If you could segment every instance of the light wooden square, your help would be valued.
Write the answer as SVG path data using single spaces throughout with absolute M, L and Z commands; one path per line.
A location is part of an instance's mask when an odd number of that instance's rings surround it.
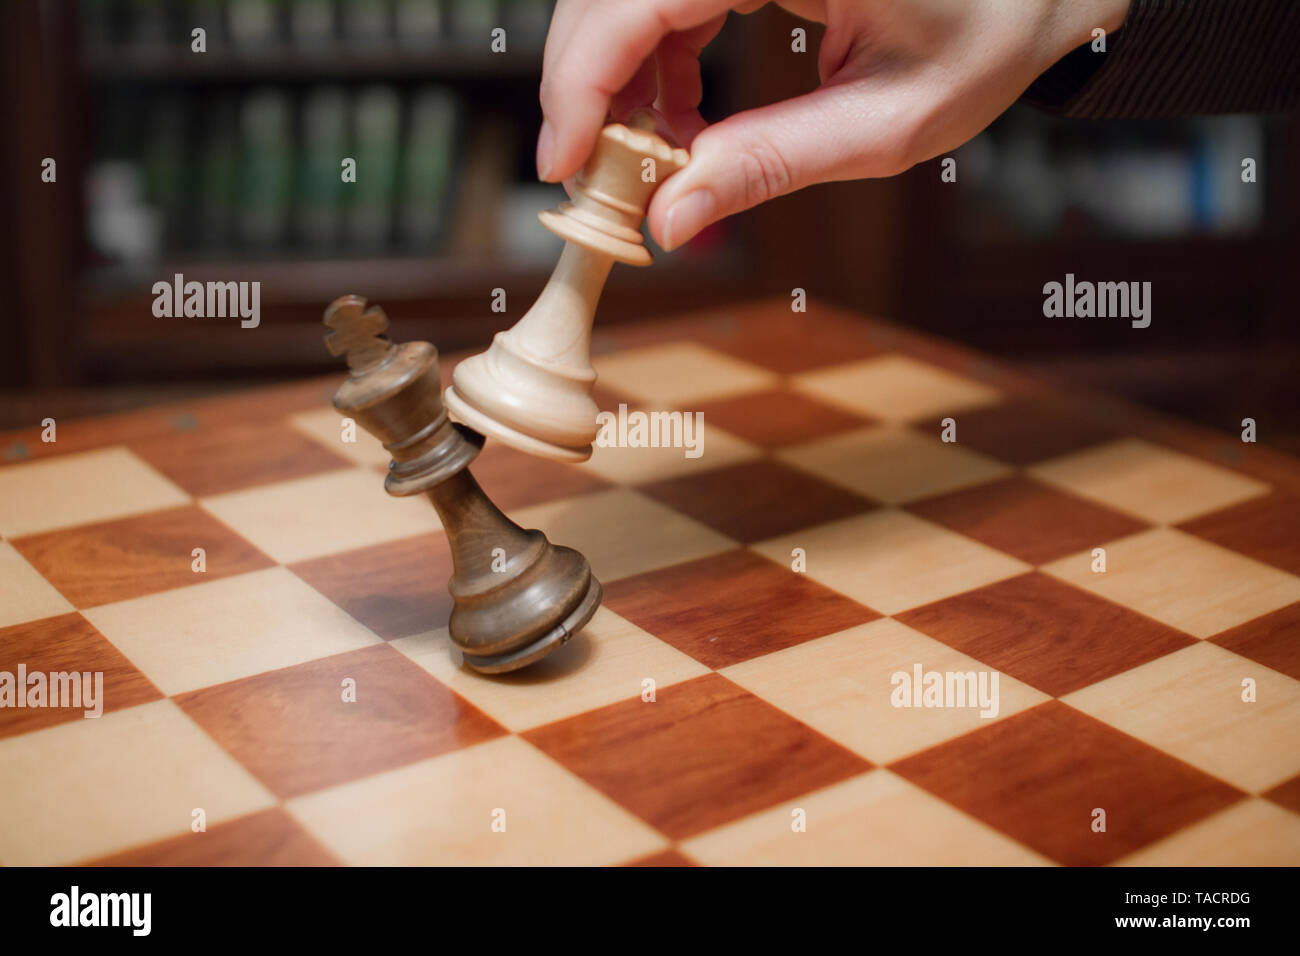
M 894 674 L 904 672 L 910 680 L 918 663 L 924 672 L 994 674 L 995 670 L 893 619 L 885 618 L 725 668 L 721 674 L 876 764 L 885 764 L 1002 719 L 1048 699 L 1046 695 L 1002 673 L 997 674 L 996 712 L 983 718 L 979 707 L 894 707 Z
M 361 465 L 387 466 L 392 457 L 380 441 L 354 421 L 354 428 L 348 430 L 349 437 L 355 434 L 355 441 L 344 441 L 344 422 L 348 417 L 332 407 L 318 410 L 297 413 L 290 417 L 290 424 L 299 431 L 333 451 Z
M 733 540 L 684 515 L 629 489 L 620 488 L 551 502 L 510 513 L 512 518 L 524 528 L 542 528 L 552 542 L 576 548 L 586 555 L 597 577 L 605 582 L 731 549 L 738 545 Z
M 1042 567 L 1045 572 L 1203 639 L 1299 600 L 1300 578 L 1175 529 L 1158 528 L 1106 543 L 1106 572 L 1093 572 L 1094 557 L 1091 551 L 1072 555 Z
M 446 629 L 392 641 L 392 646 L 514 733 L 640 695 L 649 687 L 655 690 L 710 672 L 708 668 L 606 608 L 600 608 L 589 623 L 561 650 L 520 672 L 487 678 L 464 668 L 449 641 Z
M 684 842 L 681 849 L 693 858 L 708 865 L 743 866 L 1014 866 L 1051 865 L 1044 857 L 886 770 L 876 770 L 753 815 Z M 806 831 L 794 831 L 795 810 L 804 811 Z
M 292 800 L 287 804 L 292 814 L 344 862 L 359 865 L 602 865 L 622 862 L 663 849 L 667 839 L 518 737 L 509 736 Z M 493 820 L 504 818 L 505 832 L 493 832 Z
M 385 492 L 383 478 L 368 468 L 344 469 L 201 499 L 203 507 L 280 563 L 289 563 L 438 530 L 442 527 L 431 503 L 423 494 L 396 499 Z
M 757 458 L 762 451 L 754 445 L 709 424 L 706 417 L 697 433 L 699 456 L 691 458 L 686 456 L 687 449 L 679 447 L 594 447 L 591 459 L 581 466 L 609 481 L 621 484 L 638 484 L 685 476 Z
M 1117 866 L 1300 866 L 1300 817 L 1266 800 L 1250 798 L 1118 861 Z
M 69 612 L 74 609 L 72 604 L 56 589 L 50 584 L 7 542 L 0 541 L 0 628 Z
M 779 379 L 775 373 L 696 343 L 678 342 L 669 344 L 623 350 L 613 354 L 593 356 L 593 364 L 602 385 L 659 409 L 689 411 L 688 404 L 773 387 Z
M 1029 469 L 1033 477 L 1106 506 L 1155 523 L 1176 523 L 1265 494 L 1270 486 L 1256 480 L 1181 453 L 1131 437 L 1046 461 Z
M 75 720 L 0 741 L 0 863 L 7 866 L 66 865 L 103 855 L 126 847 L 191 832 L 193 810 L 202 808 L 208 826 L 274 805 L 274 797 L 168 699 L 106 713 L 101 718 Z M 192 839 L 202 840 L 205 834 L 193 833 Z
M 809 443 L 780 449 L 777 456 L 784 462 L 856 492 L 890 504 L 902 504 L 1000 478 L 1012 472 L 1009 466 L 959 445 L 924 436 L 905 428 L 883 426 L 851 431 Z
M 792 549 L 803 549 L 807 576 L 882 613 L 893 614 L 1025 572 L 1030 566 L 1005 554 L 909 514 L 892 509 L 881 510 L 796 532 L 753 545 L 753 549 L 785 567 L 792 567 Z
M 9 538 L 122 517 L 187 504 L 190 496 L 126 448 L 112 447 L 106 449 L 66 455 L 0 468 L 0 534 Z
M 832 405 L 888 422 L 908 422 L 927 418 L 946 412 L 956 412 L 995 404 L 1003 398 L 999 390 L 932 365 L 902 355 L 885 355 L 792 376 L 793 387 Z
M 176 694 L 378 643 L 378 637 L 285 568 L 276 567 L 144 596 L 83 611 L 85 617 L 167 695 Z
M 1300 682 L 1209 642 L 1201 642 L 1063 697 L 1064 702 L 1246 791 L 1257 794 L 1300 773 Z M 1254 681 L 1255 701 L 1243 701 L 1245 680 Z

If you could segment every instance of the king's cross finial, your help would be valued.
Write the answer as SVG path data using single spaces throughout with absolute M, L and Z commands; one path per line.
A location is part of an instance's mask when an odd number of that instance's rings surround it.
M 384 334 L 390 324 L 383 310 L 378 306 L 367 308 L 367 299 L 356 295 L 345 295 L 335 300 L 326 310 L 324 322 L 330 329 L 325 336 L 325 345 L 334 356 L 345 354 L 349 369 L 362 370 L 383 360 L 394 347 Z

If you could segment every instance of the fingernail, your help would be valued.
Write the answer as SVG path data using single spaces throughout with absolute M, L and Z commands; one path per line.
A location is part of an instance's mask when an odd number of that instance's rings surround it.
M 710 189 L 700 188 L 686 194 L 675 201 L 670 207 L 665 220 L 664 238 L 666 251 L 676 248 L 692 237 L 712 221 L 716 207 L 716 200 Z
M 549 181 L 553 162 L 554 141 L 555 137 L 554 130 L 548 119 L 544 121 L 539 136 L 536 155 L 536 162 L 539 179 L 543 181 Z

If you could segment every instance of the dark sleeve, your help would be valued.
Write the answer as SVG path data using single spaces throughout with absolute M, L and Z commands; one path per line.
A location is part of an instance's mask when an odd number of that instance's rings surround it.
M 1286 111 L 1300 103 L 1300 0 L 1134 0 L 1122 28 L 1107 37 L 1107 53 L 1093 52 L 1090 43 L 1075 49 L 1036 80 L 1022 98 L 1030 104 L 1061 115 L 1083 118 L 1144 118 L 1217 113 Z

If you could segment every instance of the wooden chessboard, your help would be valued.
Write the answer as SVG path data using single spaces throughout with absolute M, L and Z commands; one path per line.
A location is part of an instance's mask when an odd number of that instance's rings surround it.
M 349 445 L 328 399 L 339 378 L 86 422 L 59 422 L 56 444 L 41 443 L 39 427 L 0 438 L 0 671 L 102 671 L 106 710 L 97 720 L 70 709 L 0 709 L 0 864 L 439 864 L 443 863 L 1300 864 L 1300 462 L 1229 434 L 1210 434 L 1110 400 L 1055 392 L 992 362 L 895 327 L 812 305 L 806 315 L 772 303 L 598 331 L 601 407 L 704 412 L 705 450 L 600 448 L 583 467 L 540 461 L 490 443 L 473 468 L 483 486 L 514 519 L 584 551 L 605 586 L 605 605 L 582 635 L 534 669 L 490 679 L 460 669 L 447 642 L 449 556 L 429 502 L 384 495 L 384 452 L 363 434 Z M 998 674 L 997 716 L 968 707 L 894 707 L 893 674 Z M 942 419 L 953 418 L 957 441 L 940 441 Z M 191 832 L 201 807 L 207 832 Z

